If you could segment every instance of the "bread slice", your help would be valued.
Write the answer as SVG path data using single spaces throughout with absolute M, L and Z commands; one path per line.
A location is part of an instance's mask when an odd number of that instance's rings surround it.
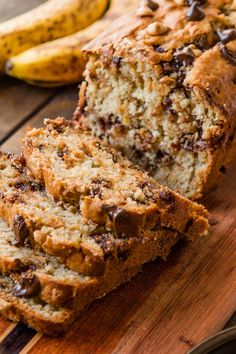
M 154 12 L 148 6 L 139 8 L 136 12 L 122 17 L 96 39 L 85 46 L 84 50 L 89 60 L 84 74 L 85 80 L 81 86 L 79 105 L 76 116 L 83 126 L 92 130 L 95 135 L 119 149 L 132 161 L 148 172 L 161 183 L 192 199 L 197 199 L 218 184 L 236 150 L 235 127 L 236 106 L 234 98 L 235 94 L 236 54 L 235 8 L 232 2 L 222 1 L 178 1 L 160 0 Z
M 193 239 L 206 234 L 208 226 L 207 214 L 204 208 L 186 200 L 164 189 L 160 189 L 159 185 L 155 186 L 157 191 L 158 199 L 158 208 L 154 205 L 155 214 L 152 219 L 147 216 L 146 227 L 142 229 L 135 235 L 116 234 L 105 225 L 100 225 L 82 216 L 79 212 L 79 208 L 66 205 L 60 205 L 47 196 L 42 186 L 29 177 L 25 171 L 24 160 L 3 153 L 0 158 L 0 215 L 14 231 L 18 245 L 29 242 L 31 247 L 42 249 L 48 254 L 56 256 L 70 268 L 79 272 L 84 275 L 102 275 L 106 273 L 133 267 L 145 263 L 158 256 L 166 258 L 172 247 L 180 238 L 187 237 Z M 173 221 L 169 224 L 168 214 Z M 158 191 L 163 196 L 159 199 Z M 159 214 L 164 222 L 159 221 Z M 180 220 L 175 221 L 174 216 Z M 88 175 L 91 170 L 88 168 Z
M 8 275 L 14 285 L 13 294 L 18 297 L 28 297 L 36 296 L 43 301 L 55 307 L 65 307 L 72 308 L 77 311 L 82 309 L 89 303 L 105 294 L 128 280 L 141 270 L 141 265 L 131 269 L 113 272 L 106 276 L 94 277 L 84 276 L 68 269 L 54 257 L 26 247 L 18 247 L 14 246 L 15 236 L 6 224 L 0 219 L 0 274 Z
M 128 237 L 137 236 L 141 233 L 150 230 L 157 225 L 170 228 L 191 237 L 196 232 L 206 231 L 206 220 L 207 212 L 202 206 L 193 203 L 161 186 L 157 182 L 140 171 L 113 149 L 94 137 L 88 132 L 82 132 L 75 123 L 59 118 L 55 120 L 45 120 L 45 128 L 28 130 L 23 141 L 22 149 L 26 164 L 34 176 L 40 183 L 44 183 L 48 193 L 56 199 L 75 205 L 85 218 L 89 219 L 112 230 L 117 236 L 122 234 Z M 188 223 L 191 217 L 191 225 Z
M 34 297 L 29 299 L 17 297 L 13 295 L 14 284 L 10 277 L 0 275 L 0 314 L 9 319 L 15 322 L 22 322 L 40 332 L 50 335 L 57 335 L 66 331 L 76 318 L 76 312 L 70 309 L 62 308 L 56 308 L 39 300 L 40 299 Z

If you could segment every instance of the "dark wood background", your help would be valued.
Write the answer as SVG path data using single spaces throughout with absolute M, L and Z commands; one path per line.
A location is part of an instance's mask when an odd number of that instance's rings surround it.
M 226 176 L 220 188 L 207 196 L 204 202 L 211 212 L 211 218 L 214 222 L 210 237 L 193 244 L 183 245 L 174 250 L 167 263 L 156 261 L 145 266 L 143 272 L 128 284 L 124 285 L 101 300 L 95 302 L 87 311 L 82 314 L 74 326 L 65 336 L 55 339 L 48 339 L 21 325 L 16 326 L 0 318 L 0 354 L 31 353 L 45 354 L 58 353 L 78 353 L 83 354 L 92 353 L 131 353 L 184 354 L 203 339 L 225 327 L 236 324 L 235 316 L 231 317 L 236 309 L 236 193 L 235 185 L 236 177 L 236 164 L 234 164 Z M 26 126 L 41 126 L 44 118 L 53 118 L 60 115 L 70 119 L 76 106 L 77 96 L 77 88 L 74 86 L 57 89 L 46 89 L 36 88 L 3 76 L 0 80 L 0 139 L 1 149 L 18 153 L 20 150 L 19 139 L 23 136 Z M 0 0 L 0 20 L 4 20 L 44 2 L 39 0 Z

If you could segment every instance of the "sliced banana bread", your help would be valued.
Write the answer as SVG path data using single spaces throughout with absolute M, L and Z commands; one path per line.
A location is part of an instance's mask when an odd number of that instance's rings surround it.
M 201 197 L 203 193 L 217 185 L 229 162 L 235 154 L 236 148 L 235 130 L 236 126 L 236 105 L 234 97 L 236 93 L 236 28 L 236 8 L 235 1 L 222 0 L 218 1 L 213 0 L 203 1 L 159 0 L 157 6 L 152 8 L 147 0 L 135 13 L 120 18 L 104 33 L 84 48 L 89 59 L 85 72 L 85 80 L 81 87 L 79 105 L 76 115 L 82 126 L 91 129 L 95 135 L 120 149 L 130 160 L 139 165 L 161 183 L 193 199 Z
M 49 335 L 57 335 L 66 331 L 76 318 L 76 312 L 70 309 L 62 308 L 56 308 L 39 300 L 39 299 L 33 297 L 29 299 L 13 296 L 15 284 L 10 277 L 0 275 L 0 314 L 7 318 L 15 322 L 22 322 L 35 329 L 36 330 Z
M 141 269 L 141 265 L 134 268 L 120 271 L 118 270 L 106 276 L 96 277 L 85 276 L 68 269 L 54 257 L 26 247 L 20 247 L 14 246 L 15 240 L 15 235 L 4 222 L 0 219 L 0 273 L 8 275 L 14 284 L 13 293 L 16 297 L 37 297 L 53 306 L 58 307 L 65 306 L 73 309 L 77 311 L 83 309 L 85 305 L 102 296 L 122 283 L 127 281 L 137 273 Z
M 88 132 L 83 132 L 76 123 L 59 118 L 45 121 L 45 128 L 30 129 L 23 140 L 22 149 L 26 164 L 34 176 L 40 183 L 44 183 L 48 193 L 56 199 L 76 205 L 84 217 L 113 230 L 116 235 L 124 234 L 124 236 L 138 236 L 140 232 L 150 231 L 155 226 L 167 227 L 187 235 L 189 237 L 197 231 L 204 232 L 207 225 L 206 220 L 207 212 L 202 206 L 198 205 L 163 187 L 138 169 L 113 149 L 94 137 Z M 191 225 L 188 223 L 191 217 Z
M 105 225 L 99 225 L 81 215 L 78 207 L 56 202 L 47 196 L 43 187 L 32 179 L 26 172 L 23 159 L 2 153 L 0 157 L 0 214 L 13 230 L 18 245 L 30 244 L 33 248 L 43 249 L 46 253 L 56 256 L 70 268 L 79 272 L 84 275 L 99 275 L 140 265 L 158 256 L 166 258 L 174 244 L 181 238 L 185 237 L 193 239 L 206 234 L 208 228 L 207 213 L 204 208 L 186 200 L 156 184 L 143 187 L 145 194 L 150 190 L 152 194 L 148 198 L 153 201 L 157 198 L 156 204 L 152 202 L 155 213 L 150 219 L 147 214 L 146 228 L 140 228 L 136 234 L 128 235 L 122 232 L 113 232 Z M 91 173 L 91 167 L 87 167 L 87 174 Z M 172 221 L 168 221 L 168 215 Z

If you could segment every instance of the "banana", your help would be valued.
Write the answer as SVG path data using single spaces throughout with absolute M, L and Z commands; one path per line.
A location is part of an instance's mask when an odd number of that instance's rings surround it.
M 110 26 L 114 19 L 134 9 L 139 4 L 139 0 L 112 0 L 110 8 L 103 18 L 102 18 L 87 28 L 73 35 L 49 42 L 28 50 L 17 56 L 10 58 L 6 65 L 6 70 L 7 74 L 14 77 L 25 81 L 33 85 L 48 87 L 59 86 L 75 83 L 81 81 L 86 62 L 81 49 L 86 43 L 93 39 L 105 29 Z
M 100 17 L 104 13 L 108 6 L 110 0 L 48 0 L 47 2 L 26 13 L 4 22 L 0 23 L 0 73 L 3 73 L 6 60 L 26 50 L 42 43 L 66 36 L 76 32 L 88 26 Z

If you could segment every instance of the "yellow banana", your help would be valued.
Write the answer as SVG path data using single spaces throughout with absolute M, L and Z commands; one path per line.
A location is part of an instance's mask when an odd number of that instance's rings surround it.
M 60 86 L 73 83 L 78 82 L 82 79 L 82 74 L 84 70 L 86 61 L 82 53 L 81 48 L 88 42 L 93 39 L 112 23 L 115 19 L 133 9 L 138 5 L 139 0 L 112 0 L 110 8 L 104 17 L 87 28 L 73 35 L 49 42 L 28 50 L 17 56 L 13 57 L 7 62 L 6 71 L 9 75 L 23 80 L 33 85 L 49 87 L 56 86 Z
M 4 66 L 7 59 L 39 44 L 69 35 L 78 31 L 86 27 L 103 15 L 109 3 L 109 0 L 48 0 L 47 2 L 26 13 L 4 22 L 0 23 L 0 73 L 4 71 Z

